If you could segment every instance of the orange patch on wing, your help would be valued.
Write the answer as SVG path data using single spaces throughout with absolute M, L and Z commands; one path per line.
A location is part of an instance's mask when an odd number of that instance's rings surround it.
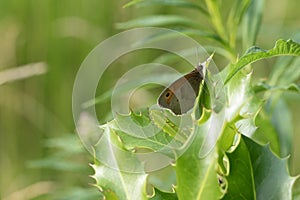
M 165 96 L 167 104 L 170 104 L 171 98 L 172 98 L 174 94 L 169 88 L 166 94 L 169 93 L 169 96 Z

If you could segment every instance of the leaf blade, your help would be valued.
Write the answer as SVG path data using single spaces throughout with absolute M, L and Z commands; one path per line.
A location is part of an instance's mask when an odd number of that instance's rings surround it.
M 244 136 L 243 135 L 243 139 L 250 153 L 251 161 L 253 169 L 257 198 L 258 200 L 263 199 L 292 199 L 292 187 L 296 179 L 296 177 L 289 176 L 287 168 L 287 159 L 281 159 L 275 156 L 270 150 L 269 145 L 261 146 L 250 139 Z M 276 176 L 273 175 L 276 174 Z
M 230 68 L 228 69 L 230 70 L 225 80 L 224 84 L 227 84 L 230 79 L 239 71 L 245 67 L 247 65 L 257 61 L 265 58 L 269 58 L 277 56 L 284 56 L 282 55 L 291 56 L 300 56 L 300 44 L 295 42 L 291 40 L 287 40 L 287 41 L 280 39 L 281 40 L 277 40 L 275 46 L 271 49 L 266 51 L 261 49 L 257 47 L 253 47 L 249 49 L 248 50 L 245 55 L 242 56 L 235 64 L 231 64 Z

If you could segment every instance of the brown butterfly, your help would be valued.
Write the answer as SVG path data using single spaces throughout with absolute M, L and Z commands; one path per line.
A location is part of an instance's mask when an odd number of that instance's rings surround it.
M 158 99 L 158 103 L 161 107 L 170 109 L 174 114 L 179 115 L 183 114 L 189 111 L 194 105 L 197 96 L 198 96 L 200 84 L 204 81 L 206 69 L 213 55 L 212 55 L 204 62 L 199 64 L 194 70 L 189 73 L 178 79 L 167 87 L 160 95 Z

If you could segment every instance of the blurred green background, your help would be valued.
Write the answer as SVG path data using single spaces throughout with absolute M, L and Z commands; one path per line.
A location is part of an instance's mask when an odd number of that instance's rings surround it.
M 72 89 L 74 80 L 81 63 L 91 50 L 101 41 L 121 31 L 115 28 L 115 23 L 125 21 L 140 16 L 157 13 L 162 14 L 172 12 L 198 17 L 195 13 L 188 13 L 183 9 L 155 7 L 139 8 L 121 8 L 128 1 L 106 0 L 1 0 L 0 4 L 0 167 L 0 199 L 97 199 L 97 190 L 90 185 L 94 181 L 88 177 L 93 173 L 88 164 L 93 161 L 92 157 L 81 147 L 74 130 L 75 129 L 72 117 Z M 269 50 L 278 38 L 286 39 L 293 38 L 300 30 L 299 1 L 295 0 L 270 0 L 266 2 L 262 25 L 256 45 Z M 294 144 L 290 162 L 290 170 L 293 175 L 300 173 L 300 153 L 299 149 L 300 135 L 300 118 L 299 95 L 289 94 L 287 100 L 290 106 L 293 118 Z M 157 52 L 145 51 L 142 56 L 134 56 L 122 62 L 118 63 L 119 67 L 113 67 L 107 71 L 108 76 L 101 83 L 98 93 L 105 92 L 114 84 L 118 77 L 132 66 L 149 62 L 157 56 Z M 43 61 L 43 66 L 47 65 L 47 72 L 42 74 L 19 80 L 12 81 L 1 84 L 1 78 L 7 71 L 20 66 Z M 255 79 L 267 78 L 273 63 L 269 61 L 264 63 L 265 67 L 254 69 Z M 98 112 L 104 116 L 109 115 L 109 101 L 98 106 Z M 150 93 L 148 104 L 155 103 L 157 92 L 152 97 Z M 230 3 L 225 3 L 223 8 L 230 7 Z M 219 64 L 224 64 L 221 60 Z

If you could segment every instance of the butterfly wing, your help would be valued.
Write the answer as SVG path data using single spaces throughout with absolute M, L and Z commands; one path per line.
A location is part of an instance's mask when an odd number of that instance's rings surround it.
M 203 79 L 202 73 L 199 72 L 198 69 L 194 69 L 193 71 L 178 79 L 162 92 L 158 100 L 158 104 L 162 107 L 167 108 L 173 111 L 173 113 L 178 115 L 181 114 L 185 113 L 191 109 L 194 105 L 195 100 L 199 92 L 199 89 L 200 83 Z

